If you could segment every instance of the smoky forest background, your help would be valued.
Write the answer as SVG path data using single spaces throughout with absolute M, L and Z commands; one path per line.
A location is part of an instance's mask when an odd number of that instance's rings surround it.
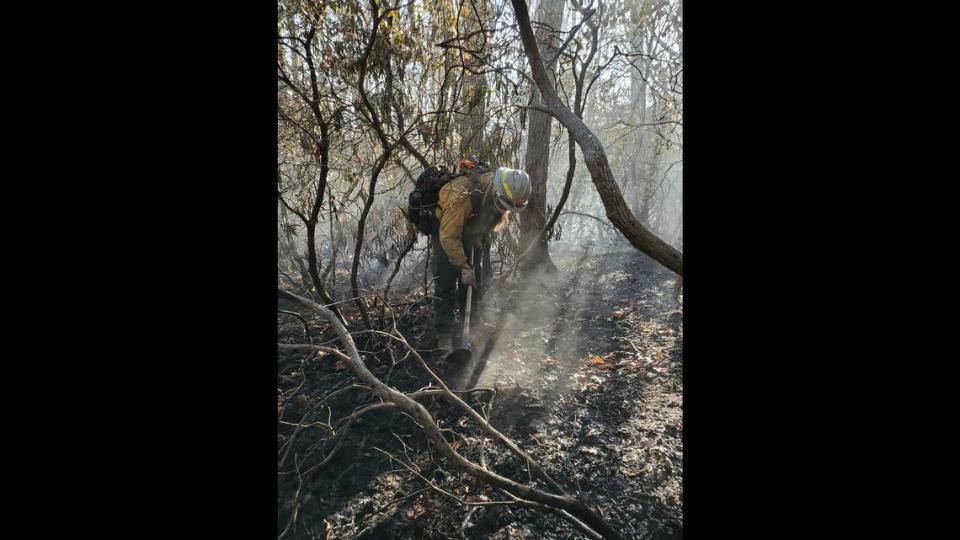
M 278 341 L 277 434 L 278 538 L 679 538 L 683 533 L 682 474 L 683 14 L 680 0 L 383 0 L 329 1 L 279 0 L 277 36 L 277 137 Z M 494 165 L 527 170 L 534 186 L 530 206 L 493 237 L 491 257 L 495 274 L 478 316 L 484 323 L 472 340 L 473 358 L 464 366 L 449 365 L 434 350 L 431 260 L 437 248 L 405 218 L 406 200 L 419 173 L 432 164 L 451 168 L 471 153 Z

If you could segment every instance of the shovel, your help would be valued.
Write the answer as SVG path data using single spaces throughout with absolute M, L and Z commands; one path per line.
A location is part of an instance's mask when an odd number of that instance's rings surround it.
M 469 285 L 467 287 L 466 302 L 461 333 L 453 351 L 447 356 L 446 360 L 450 362 L 460 364 L 468 362 L 472 358 L 472 353 L 470 349 L 470 323 L 472 299 L 473 286 Z M 471 250 L 470 262 L 473 267 L 473 258 L 474 250 Z

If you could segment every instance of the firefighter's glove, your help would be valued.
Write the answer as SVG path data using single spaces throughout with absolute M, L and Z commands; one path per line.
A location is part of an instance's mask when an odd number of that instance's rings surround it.
M 476 280 L 474 270 L 468 266 L 464 266 L 461 270 L 461 282 L 465 285 L 476 286 Z

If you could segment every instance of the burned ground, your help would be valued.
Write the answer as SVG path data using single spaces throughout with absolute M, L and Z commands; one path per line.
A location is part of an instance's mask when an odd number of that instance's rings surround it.
M 610 523 L 629 538 L 673 538 L 682 534 L 682 307 L 673 297 L 674 275 L 638 251 L 603 253 L 581 250 L 555 255 L 559 273 L 499 284 L 480 310 L 483 321 L 474 335 L 474 358 L 465 366 L 449 366 L 429 354 L 432 341 L 430 300 L 414 289 L 398 314 L 397 327 L 453 389 L 487 387 L 495 390 L 475 393 L 467 399 L 498 429 L 515 440 L 573 495 L 598 508 Z M 569 523 L 551 514 L 507 504 L 466 507 L 426 485 L 425 479 L 460 499 L 491 502 L 509 500 L 501 493 L 481 485 L 434 454 L 412 419 L 394 411 L 374 411 L 350 427 L 331 460 L 324 459 L 338 443 L 327 442 L 337 421 L 359 406 L 375 402 L 368 393 L 350 388 L 355 376 L 329 356 L 283 351 L 278 361 L 282 411 L 278 432 L 279 534 L 292 538 L 584 538 Z M 531 480 L 524 463 L 474 425 L 463 413 L 439 399 L 425 403 L 444 428 L 450 427 L 449 440 L 466 457 L 519 481 Z M 398 349 L 387 351 L 381 338 L 356 336 L 367 366 L 380 378 L 401 391 L 411 392 L 430 384 L 429 376 Z M 282 315 L 281 342 L 306 343 L 301 321 Z M 314 342 L 330 340 L 319 320 L 310 328 Z M 320 401 L 337 389 L 343 390 L 328 400 Z

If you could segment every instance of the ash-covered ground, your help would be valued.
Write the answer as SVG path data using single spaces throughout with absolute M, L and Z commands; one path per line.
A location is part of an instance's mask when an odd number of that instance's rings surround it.
M 673 538 L 682 536 L 682 305 L 673 297 L 676 276 L 640 252 L 592 253 L 589 248 L 553 256 L 560 272 L 501 284 L 489 294 L 479 312 L 483 322 L 474 333 L 473 359 L 464 366 L 449 366 L 428 352 L 433 345 L 429 301 L 413 290 L 397 326 L 451 388 L 492 387 L 497 393 L 474 394 L 471 399 L 495 427 L 515 440 L 571 494 L 596 507 L 623 536 L 631 538 Z M 279 358 L 280 390 L 289 395 L 278 430 L 278 451 L 289 454 L 279 473 L 279 530 L 287 538 L 586 538 L 558 516 L 514 505 L 464 506 L 431 488 L 407 466 L 458 498 L 474 501 L 508 500 L 503 494 L 480 484 L 434 455 L 412 420 L 395 412 L 373 412 L 353 427 L 332 459 L 317 467 L 332 448 L 329 429 L 318 424 L 344 416 L 357 407 L 377 400 L 361 391 L 345 391 L 316 407 L 310 405 L 353 383 L 353 374 L 331 359 L 284 351 Z M 443 427 L 450 427 L 454 446 L 465 456 L 521 483 L 531 481 L 523 462 L 473 424 L 463 413 L 441 399 L 425 403 Z M 414 361 L 357 337 L 369 369 L 401 391 L 412 391 L 429 384 L 429 377 Z M 281 342 L 304 343 L 304 331 L 298 320 L 281 319 Z M 293 444 L 286 444 L 297 423 L 303 424 Z M 316 320 L 318 336 L 325 325 Z

